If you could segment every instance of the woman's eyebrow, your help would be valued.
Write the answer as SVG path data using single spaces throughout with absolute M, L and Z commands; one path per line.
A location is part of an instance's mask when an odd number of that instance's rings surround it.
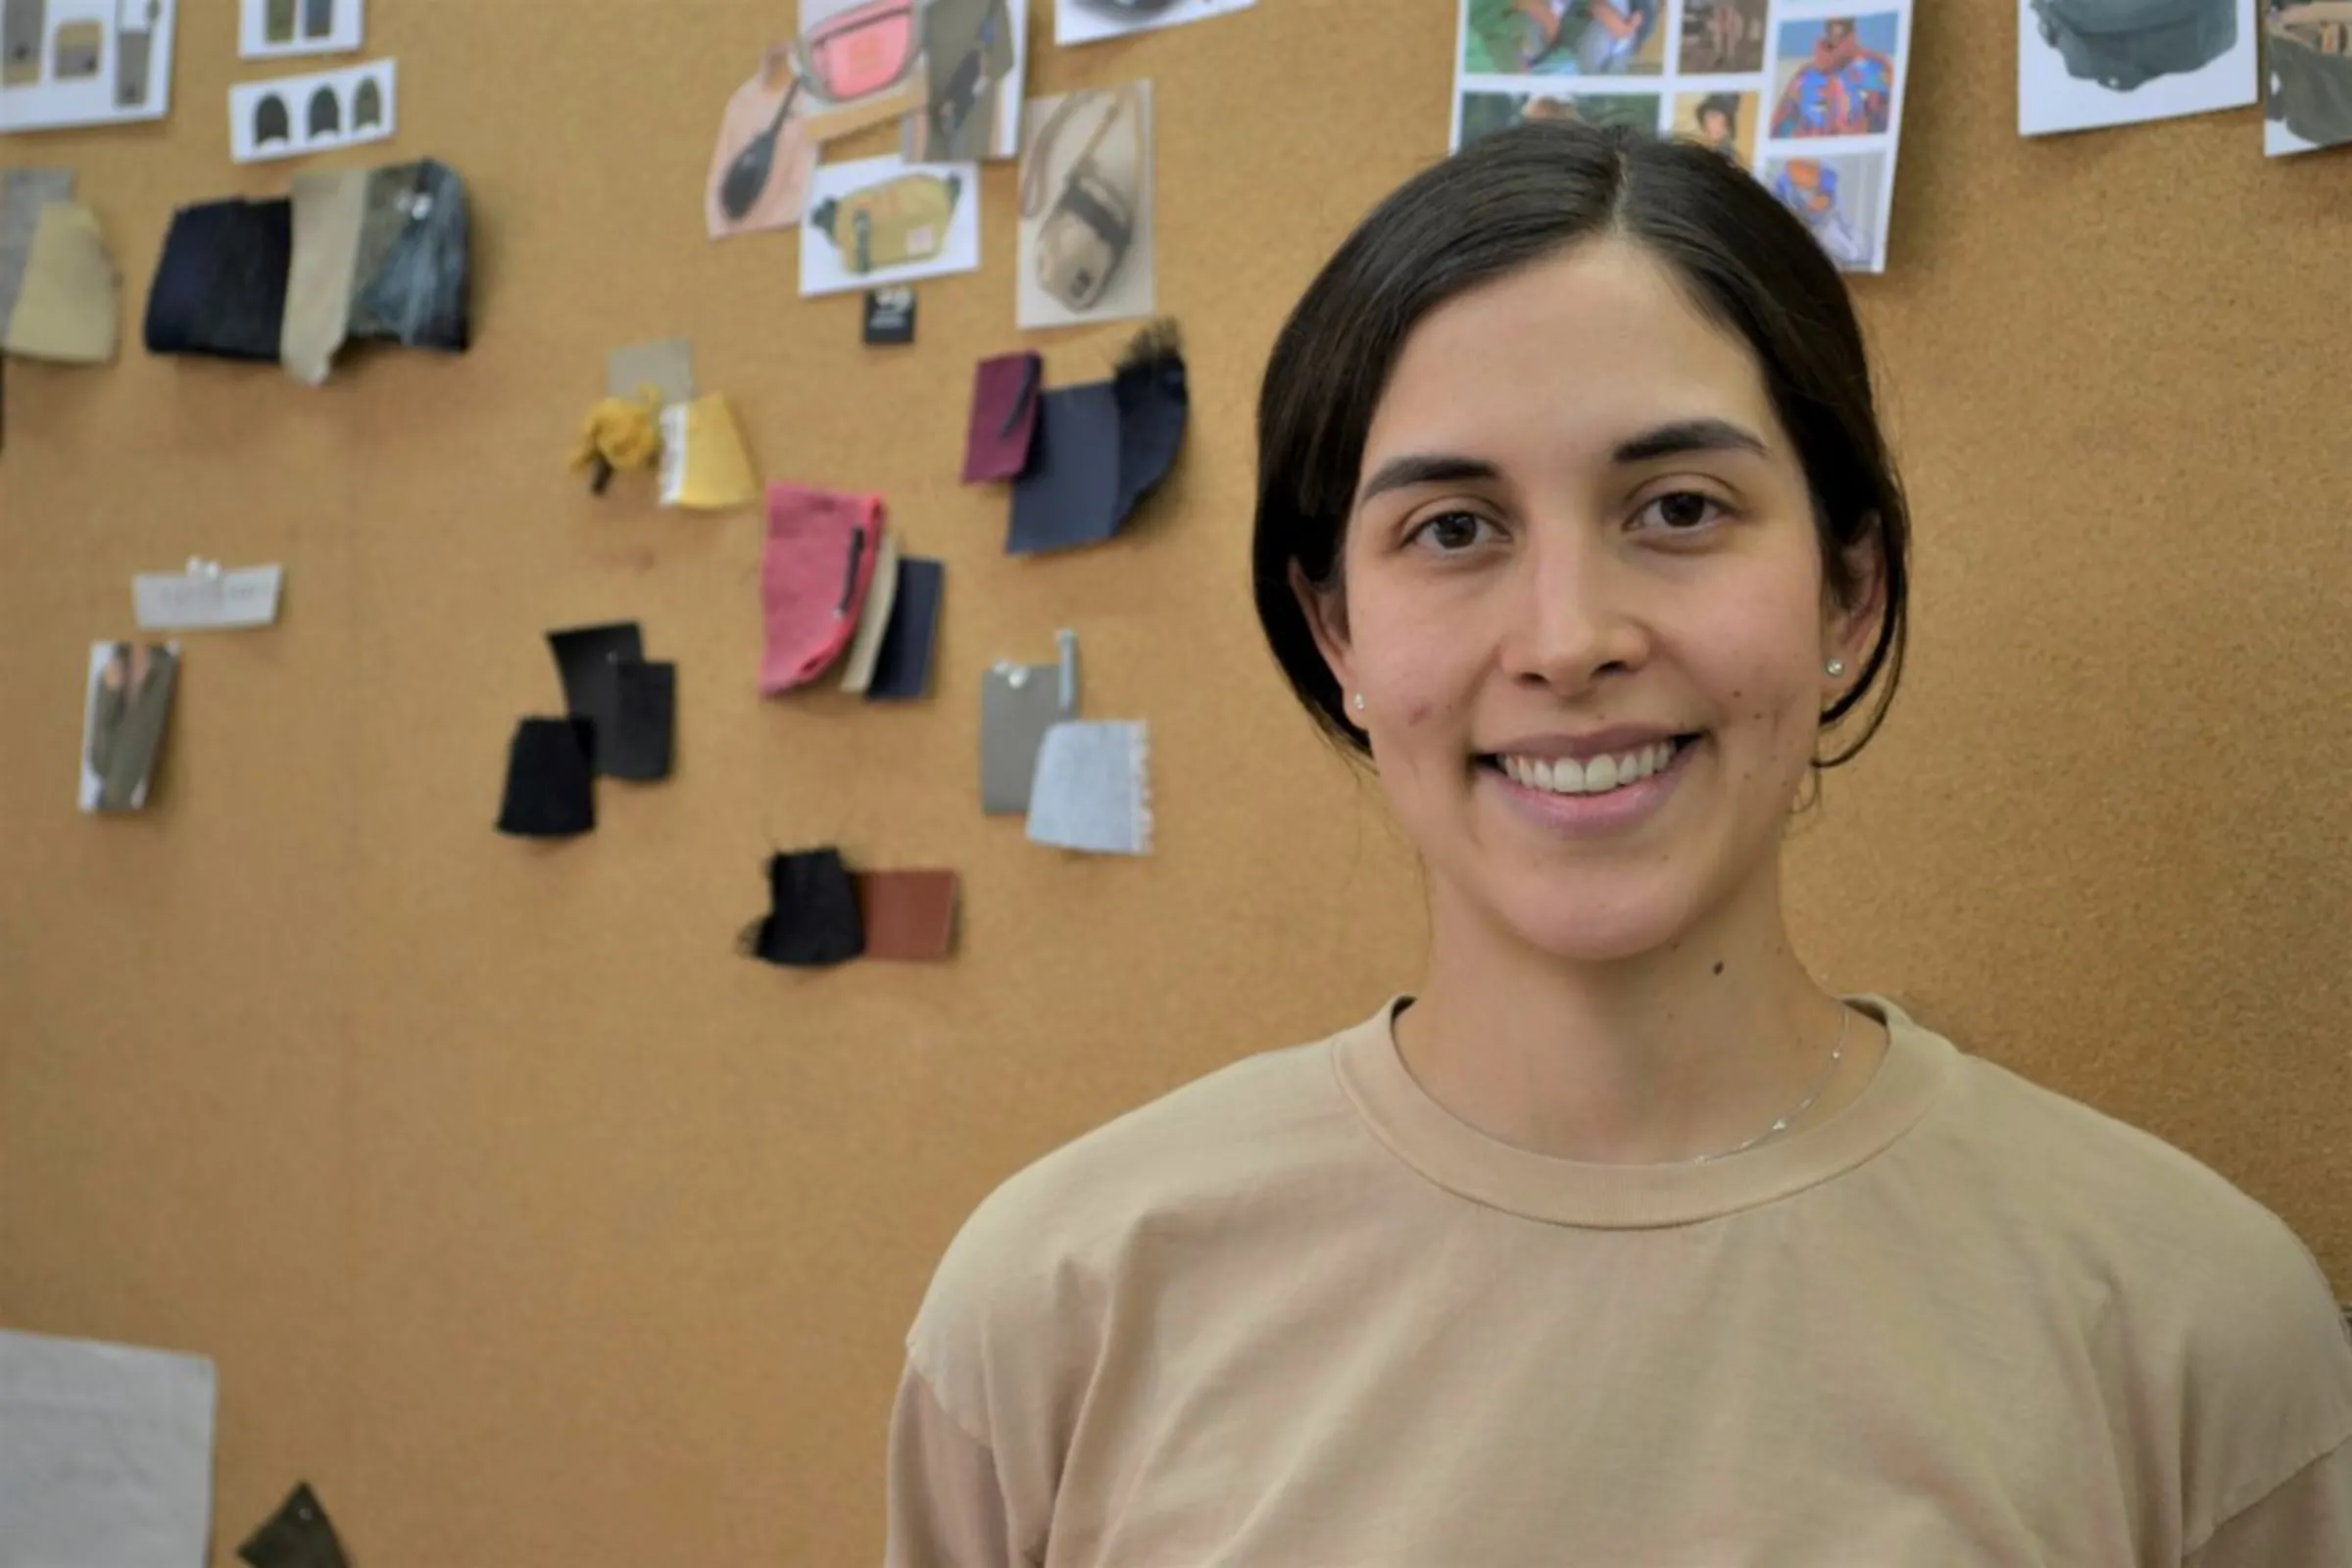
M 1697 452 L 1744 451 L 1762 457 L 1770 455 L 1762 438 L 1728 420 L 1710 417 L 1671 422 L 1654 428 L 1620 444 L 1613 453 L 1613 462 L 1620 466 L 1636 465 Z
M 1494 480 L 1501 474 L 1497 466 L 1491 462 L 1457 455 L 1404 455 L 1387 462 L 1366 480 L 1356 499 L 1357 507 L 1386 492 L 1425 484 Z

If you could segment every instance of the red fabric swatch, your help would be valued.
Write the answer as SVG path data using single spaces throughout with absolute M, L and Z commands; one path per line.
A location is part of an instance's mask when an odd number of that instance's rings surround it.
M 767 494 L 767 525 L 761 571 L 765 639 L 760 673 L 760 692 L 773 695 L 813 679 L 843 654 L 852 639 L 873 574 L 883 524 L 883 500 L 877 495 L 845 493 L 774 483 Z

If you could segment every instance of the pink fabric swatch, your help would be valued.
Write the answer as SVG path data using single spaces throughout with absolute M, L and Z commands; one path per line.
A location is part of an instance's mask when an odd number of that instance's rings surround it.
M 883 523 L 883 501 L 878 495 L 850 494 L 778 483 L 769 485 L 761 578 L 765 636 L 760 682 L 762 694 L 776 694 L 812 680 L 843 654 L 853 636 L 873 574 Z

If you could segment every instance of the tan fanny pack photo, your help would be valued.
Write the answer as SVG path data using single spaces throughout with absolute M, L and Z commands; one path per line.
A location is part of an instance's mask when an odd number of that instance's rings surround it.
M 1086 311 L 1101 302 L 1135 240 L 1137 193 L 1133 187 L 1145 177 L 1146 149 L 1140 96 L 1133 86 L 1106 90 L 1073 91 L 1062 100 L 1038 134 L 1020 195 L 1023 221 L 1040 218 L 1032 245 L 1035 281 L 1043 292 L 1071 311 Z M 1055 181 L 1054 150 L 1074 118 L 1089 115 L 1094 121 L 1084 145 Z M 1127 167 L 1129 184 L 1116 179 L 1097 156 L 1114 130 L 1123 132 L 1134 155 Z M 1049 188 L 1054 191 L 1050 211 L 1045 198 Z

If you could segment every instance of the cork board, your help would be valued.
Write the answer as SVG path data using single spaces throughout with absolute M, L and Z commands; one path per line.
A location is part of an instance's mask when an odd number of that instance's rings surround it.
M 1003 498 L 955 480 L 971 362 L 1032 341 L 1054 385 L 1105 373 L 1125 328 L 1014 334 L 1010 166 L 988 170 L 981 271 L 924 285 L 914 349 L 861 349 L 856 296 L 798 301 L 790 235 L 707 242 L 698 189 L 718 109 L 782 18 L 738 0 L 675 7 L 585 0 L 568 6 L 371 6 L 370 48 L 403 60 L 400 138 L 347 160 L 437 155 L 467 177 L 478 222 L 477 346 L 460 362 L 383 353 L 313 392 L 272 370 L 144 358 L 97 373 L 12 366 L 0 481 L 0 1322 L 207 1352 L 220 1367 L 216 1561 L 303 1475 L 366 1561 L 607 1567 L 676 1558 L 818 1564 L 873 1560 L 881 1543 L 881 1444 L 902 1334 L 946 1239 L 989 1187 L 1048 1147 L 1240 1054 L 1321 1035 L 1413 979 L 1420 933 L 1411 869 L 1376 793 L 1315 742 L 1260 651 L 1245 588 L 1254 380 L 1281 315 L 1356 214 L 1445 147 L 1452 9 L 1293 0 L 1148 38 L 1033 54 L 1034 92 L 1148 75 L 1155 83 L 1159 301 L 1186 327 L 1196 406 L 1190 445 L 1149 523 L 1110 548 L 1044 561 L 1003 557 Z M 2326 298 L 2352 165 L 2327 156 L 2267 165 L 2253 111 L 2032 145 L 2016 138 L 2008 22 L 1922 7 L 1888 275 L 1860 285 L 1919 518 L 1917 658 L 1889 727 L 1794 837 L 1798 935 L 1832 984 L 1891 992 L 1968 1047 L 2179 1143 L 2278 1210 L 2352 1284 L 2352 1106 L 2340 1094 L 2352 922 L 2347 555 Z M 703 386 L 728 391 L 767 476 L 884 491 L 909 549 L 950 564 L 935 699 L 906 706 L 756 697 L 758 524 L 591 498 L 563 460 L 611 345 L 687 334 Z M 1089 711 L 1152 722 L 1159 852 L 1141 863 L 1039 852 L 972 802 L 978 675 L 996 658 L 1047 660 L 1059 625 L 1081 633 Z M 550 851 L 491 833 L 509 728 L 556 701 L 545 629 L 621 616 L 680 667 L 677 775 L 658 787 L 603 787 L 595 836 Z M 275 630 L 192 639 L 155 806 L 131 821 L 76 816 L 72 767 L 86 642 L 130 631 L 127 578 L 194 556 L 288 567 Z M 959 866 L 967 907 L 957 962 L 793 975 L 737 956 L 771 847 L 828 841 L 861 864 Z M 282 189 L 289 166 L 231 168 L 218 107 L 235 67 L 226 24 L 184 30 L 169 122 L 0 142 L 0 157 L 73 164 L 122 263 L 135 311 L 174 202 Z

